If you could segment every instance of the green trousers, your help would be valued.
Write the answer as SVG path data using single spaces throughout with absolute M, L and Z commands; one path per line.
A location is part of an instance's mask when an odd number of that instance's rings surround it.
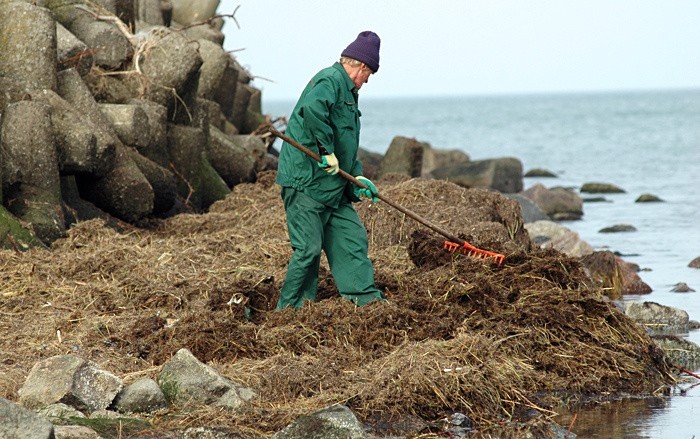
M 306 300 L 314 301 L 316 296 L 321 255 L 321 250 L 325 252 L 332 274 L 341 296 L 360 306 L 375 300 L 385 300 L 382 292 L 376 288 L 374 281 L 374 271 L 368 256 L 368 244 L 367 233 L 351 203 L 343 203 L 334 209 L 317 202 L 303 193 L 292 188 L 283 188 L 281 193 L 286 212 L 289 237 L 294 252 L 290 260 L 278 303 L 277 311 L 289 306 L 300 308 Z

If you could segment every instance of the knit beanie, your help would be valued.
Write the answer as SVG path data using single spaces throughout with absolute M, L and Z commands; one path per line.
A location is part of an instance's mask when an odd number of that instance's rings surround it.
M 379 68 L 379 60 L 380 38 L 376 33 L 369 31 L 364 31 L 358 34 L 356 39 L 345 48 L 341 54 L 341 56 L 351 58 L 359 61 L 367 65 L 373 72 L 377 72 Z

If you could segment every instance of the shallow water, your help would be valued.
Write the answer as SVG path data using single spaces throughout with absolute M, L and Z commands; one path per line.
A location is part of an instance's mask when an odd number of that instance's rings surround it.
M 579 438 L 624 439 L 663 439 L 690 439 L 700 436 L 700 422 L 698 416 L 700 409 L 700 388 L 684 385 L 684 395 L 677 389 L 674 394 L 666 397 L 642 398 L 632 398 L 600 405 L 590 408 L 567 411 L 555 419 L 559 424 L 577 434 Z
M 636 263 L 644 270 L 639 275 L 654 291 L 642 297 L 629 296 L 624 299 L 650 301 L 687 310 L 691 319 L 700 321 L 700 269 L 692 269 L 687 266 L 700 252 L 700 89 L 657 92 L 384 99 L 361 99 L 362 121 L 361 145 L 371 151 L 384 153 L 395 135 L 414 137 L 440 149 L 460 149 L 476 160 L 511 156 L 521 160 L 525 171 L 534 168 L 545 168 L 557 174 L 559 178 L 525 178 L 525 190 L 538 182 L 548 187 L 559 186 L 578 188 L 587 181 L 612 183 L 624 189 L 625 193 L 603 195 L 607 201 L 585 203 L 583 220 L 563 222 L 596 249 L 607 249 L 620 253 L 625 260 Z M 621 438 L 700 438 L 700 388 L 691 388 L 681 397 L 679 388 L 669 397 L 618 402 L 579 412 L 572 431 L 581 437 Z M 263 110 L 275 116 L 289 115 L 294 102 L 265 102 Z M 638 231 L 622 233 L 599 233 L 600 229 L 617 224 L 632 224 Z M 634 203 L 642 193 L 651 193 L 663 199 L 664 203 Z M 677 282 L 685 282 L 697 292 L 677 293 L 670 291 Z M 700 345 L 700 331 L 696 330 L 681 336 Z M 570 419 L 559 423 L 568 426 Z

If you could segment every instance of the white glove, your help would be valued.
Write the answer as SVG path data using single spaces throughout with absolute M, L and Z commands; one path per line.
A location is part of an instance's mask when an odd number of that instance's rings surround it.
M 318 166 L 328 173 L 334 175 L 338 173 L 339 169 L 339 164 L 337 159 L 334 153 L 322 156 L 322 161 L 318 162 Z

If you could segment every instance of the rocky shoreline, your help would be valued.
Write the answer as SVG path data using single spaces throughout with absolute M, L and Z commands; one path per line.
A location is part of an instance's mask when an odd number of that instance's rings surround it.
M 387 291 L 389 303 L 356 308 L 339 299 L 324 262 L 318 302 L 298 312 L 273 312 L 290 251 L 281 203 L 273 183 L 276 164 L 272 139 L 255 131 L 270 118 L 262 113 L 260 91 L 251 85 L 252 76 L 223 47 L 223 18 L 214 15 L 219 1 L 100 1 L 100 6 L 72 0 L 18 1 L 0 1 L 0 155 L 3 201 L 0 211 L 3 287 L 0 296 L 0 437 L 186 437 L 422 437 L 429 432 L 439 436 L 562 437 L 569 433 L 550 419 L 551 408 L 582 398 L 648 394 L 679 379 L 677 367 L 693 369 L 700 359 L 699 347 L 671 335 L 699 326 L 682 311 L 650 302 L 622 304 L 621 296 L 649 292 L 634 266 L 611 252 L 596 251 L 557 221 L 581 218 L 584 200 L 572 189 L 540 185 L 524 189 L 522 163 L 513 157 L 474 161 L 462 152 L 438 150 L 415 139 L 396 136 L 384 156 L 361 151 L 367 176 L 381 182 L 382 193 L 457 232 L 474 245 L 508 255 L 502 268 L 447 252 L 417 224 L 381 205 L 362 204 L 357 208 L 369 231 L 378 284 Z M 579 192 L 597 195 L 624 190 L 604 183 L 584 183 Z M 524 175 L 555 176 L 547 170 L 534 170 Z M 646 193 L 639 202 L 660 202 Z

